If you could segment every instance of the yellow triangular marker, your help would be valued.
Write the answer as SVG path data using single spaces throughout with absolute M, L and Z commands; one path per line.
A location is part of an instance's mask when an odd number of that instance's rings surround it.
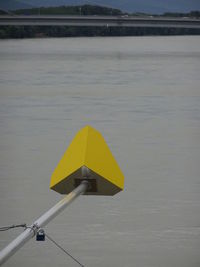
M 86 126 L 79 131 L 74 138 L 58 164 L 52 175 L 51 179 L 50 188 L 62 194 L 66 194 L 72 191 L 81 181 L 85 179 L 90 182 L 90 187 L 85 194 L 92 195 L 113 195 L 122 190 L 124 186 L 124 177 L 118 165 L 104 139 L 102 135 L 95 129 L 89 126 Z

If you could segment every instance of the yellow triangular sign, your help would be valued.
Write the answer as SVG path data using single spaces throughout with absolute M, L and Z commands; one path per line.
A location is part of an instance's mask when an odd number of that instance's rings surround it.
M 85 194 L 96 195 L 113 195 L 122 190 L 124 186 L 124 177 L 118 165 L 104 139 L 102 135 L 95 129 L 90 126 L 86 126 L 79 131 L 74 138 L 58 164 L 52 175 L 51 179 L 50 188 L 62 194 L 66 194 L 72 191 L 81 181 L 85 179 L 90 182 L 90 187 Z

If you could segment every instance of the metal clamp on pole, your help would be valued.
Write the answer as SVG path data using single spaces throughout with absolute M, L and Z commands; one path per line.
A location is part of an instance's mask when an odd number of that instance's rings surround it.
M 21 247 L 30 239 L 35 236 L 38 230 L 39 229 L 44 226 L 55 217 L 63 210 L 75 199 L 86 191 L 89 185 L 89 181 L 83 181 L 81 184 L 54 206 L 40 217 L 29 227 L 28 226 L 24 232 L 23 232 L 7 246 L 0 252 L 0 265 L 1 265 L 6 261 Z

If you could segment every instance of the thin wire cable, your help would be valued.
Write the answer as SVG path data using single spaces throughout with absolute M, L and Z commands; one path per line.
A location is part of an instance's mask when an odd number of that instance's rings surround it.
M 9 226 L 0 227 L 0 231 L 6 231 L 14 228 L 18 228 L 21 227 L 26 228 L 27 227 L 26 224 L 21 224 L 17 225 L 13 225 Z
M 82 267 L 86 267 L 82 264 L 65 249 L 62 247 L 54 240 L 48 235 L 46 233 L 45 231 L 45 233 L 46 237 L 60 249 L 66 254 L 70 257 Z M 16 225 L 12 225 L 8 226 L 0 227 L 0 231 L 6 231 L 11 229 L 16 228 L 22 227 L 26 229 L 29 228 L 33 230 L 33 232 L 34 230 L 35 232 L 34 227 L 27 226 L 26 224 L 20 224 Z
M 63 248 L 54 240 L 48 235 L 46 233 L 45 231 L 45 233 L 46 237 L 52 242 L 65 253 L 69 256 L 82 267 L 86 267 L 82 264 L 68 252 Z

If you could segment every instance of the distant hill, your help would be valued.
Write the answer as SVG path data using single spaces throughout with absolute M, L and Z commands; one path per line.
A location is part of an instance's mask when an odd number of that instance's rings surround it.
M 114 9 L 101 6 L 82 5 L 80 6 L 69 6 L 49 7 L 45 7 L 26 9 L 21 9 L 15 10 L 15 14 L 22 15 L 35 15 L 39 13 L 39 14 L 44 15 L 80 15 L 80 11 L 82 15 L 103 15 L 107 16 L 111 15 L 116 16 L 123 15 L 123 13 L 118 9 Z
M 30 8 L 34 6 L 27 4 L 23 2 L 23 3 L 17 0 L 0 0 L 0 9 L 5 10 L 5 11 L 8 10 L 14 10 L 19 9 Z
M 8 10 L 13 10 L 25 8 L 37 7 L 41 6 L 45 7 L 50 6 L 76 5 L 82 5 L 86 4 L 106 6 L 108 7 L 117 8 L 130 13 L 133 12 L 141 12 L 155 14 L 159 14 L 167 12 L 180 12 L 184 13 L 189 12 L 192 10 L 200 10 L 200 0 L 97 0 L 93 1 L 75 0 L 77 1 L 71 0 L 27 0 L 29 1 L 23 0 L 0 0 L 0 8 Z

